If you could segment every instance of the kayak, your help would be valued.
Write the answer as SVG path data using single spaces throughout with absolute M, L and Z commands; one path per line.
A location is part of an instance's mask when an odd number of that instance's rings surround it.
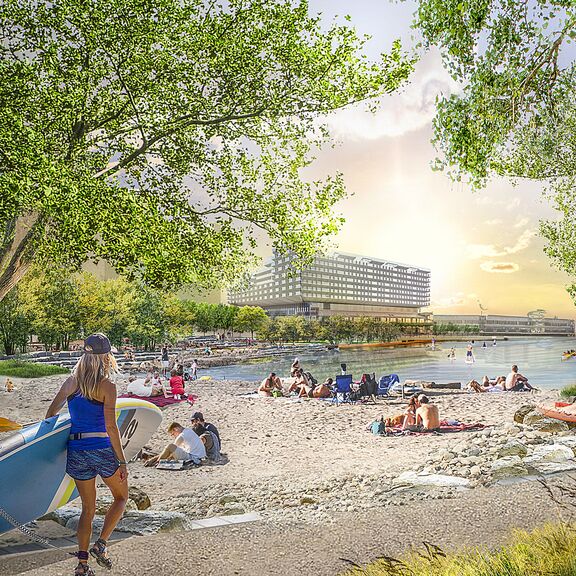
M 556 402 L 552 404 L 538 404 L 537 408 L 542 414 L 551 418 L 567 422 L 576 422 L 576 405 L 564 402 Z

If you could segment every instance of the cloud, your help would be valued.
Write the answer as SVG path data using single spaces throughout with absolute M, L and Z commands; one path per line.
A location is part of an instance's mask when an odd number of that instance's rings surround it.
M 486 225 L 491 226 L 496 226 L 501 225 L 504 223 L 502 219 L 497 218 L 495 219 L 487 220 L 485 223 Z
M 512 262 L 501 262 L 487 261 L 480 264 L 480 268 L 486 272 L 493 273 L 513 273 L 517 272 L 521 267 L 517 264 Z
M 436 113 L 436 97 L 441 94 L 448 95 L 457 91 L 458 86 L 444 69 L 437 53 L 430 53 L 417 65 L 416 70 L 402 92 L 398 92 L 382 99 L 380 107 L 375 114 L 369 113 L 364 105 L 352 106 L 341 110 L 329 116 L 326 120 L 332 134 L 337 138 L 374 140 L 383 137 L 396 137 L 422 128 L 431 123 Z
M 434 309 L 442 309 L 455 307 L 462 306 L 466 304 L 466 299 L 464 293 L 461 292 L 454 295 L 437 299 L 432 302 L 431 305 Z
M 499 257 L 517 253 L 528 248 L 533 238 L 536 234 L 536 230 L 528 229 L 523 232 L 516 241 L 514 245 L 501 248 L 496 247 L 494 244 L 470 244 L 466 246 L 466 250 L 469 259 L 477 259 L 486 257 L 491 258 Z
M 525 217 L 521 218 L 519 218 L 517 222 L 514 224 L 514 228 L 524 228 L 529 222 L 529 218 Z

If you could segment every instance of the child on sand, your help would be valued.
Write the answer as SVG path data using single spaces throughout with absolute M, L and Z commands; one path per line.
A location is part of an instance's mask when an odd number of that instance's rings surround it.
M 173 397 L 177 400 L 180 400 L 183 395 L 185 395 L 184 383 L 183 376 L 179 375 L 177 370 L 173 369 L 171 372 L 171 377 L 169 381 L 170 386 Z

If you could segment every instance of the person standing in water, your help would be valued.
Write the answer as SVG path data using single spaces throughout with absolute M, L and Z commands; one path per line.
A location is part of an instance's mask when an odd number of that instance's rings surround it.
M 473 347 L 472 343 L 468 343 L 467 347 L 465 363 L 472 363 L 475 361 L 473 353 Z
M 98 333 L 89 336 L 84 343 L 84 353 L 78 362 L 72 374 L 62 385 L 47 411 L 46 418 L 55 417 L 67 401 L 71 422 L 70 434 L 68 442 L 66 473 L 73 478 L 81 499 L 82 509 L 77 529 L 78 549 L 76 555 L 79 561 L 74 576 L 95 576 L 88 564 L 89 555 L 93 556 L 99 565 L 107 569 L 112 569 L 112 561 L 107 554 L 107 541 L 123 514 L 128 497 L 127 466 L 116 421 L 116 406 L 117 390 L 109 377 L 118 370 L 109 339 L 104 334 Z M 96 505 L 96 478 L 98 474 L 114 496 L 113 501 L 105 517 L 100 536 L 89 550 Z

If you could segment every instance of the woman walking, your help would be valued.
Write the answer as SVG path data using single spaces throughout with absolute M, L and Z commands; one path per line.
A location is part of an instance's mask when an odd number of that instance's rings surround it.
M 93 576 L 94 572 L 88 565 L 89 554 L 93 556 L 99 565 L 107 569 L 112 569 L 112 562 L 107 553 L 107 541 L 123 514 L 128 496 L 127 466 L 116 421 L 115 408 L 117 395 L 115 386 L 110 379 L 111 374 L 117 371 L 117 364 L 111 352 L 111 343 L 104 334 L 97 333 L 89 336 L 84 343 L 84 352 L 72 374 L 63 384 L 47 411 L 46 418 L 55 416 L 67 401 L 71 420 L 71 426 L 68 446 L 66 471 L 74 480 L 81 499 L 82 509 L 77 531 L 79 549 L 77 555 L 79 562 L 74 576 Z M 110 490 L 114 499 L 106 515 L 100 536 L 89 550 L 96 505 L 96 478 L 98 474 Z

